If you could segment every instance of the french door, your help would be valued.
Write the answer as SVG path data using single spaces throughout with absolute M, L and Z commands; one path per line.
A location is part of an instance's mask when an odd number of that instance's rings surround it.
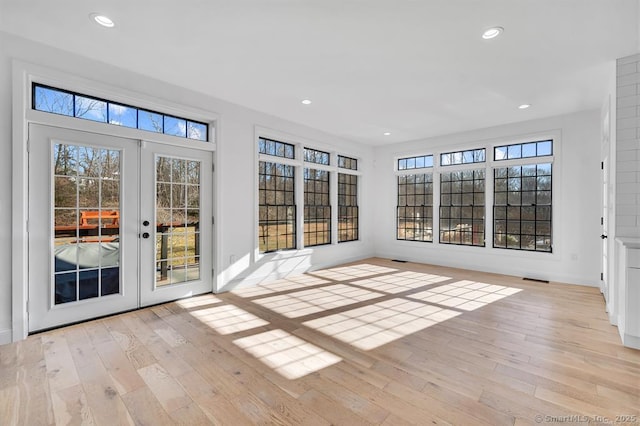
M 212 287 L 212 152 L 32 124 L 29 128 L 29 331 L 35 331 L 211 291 Z

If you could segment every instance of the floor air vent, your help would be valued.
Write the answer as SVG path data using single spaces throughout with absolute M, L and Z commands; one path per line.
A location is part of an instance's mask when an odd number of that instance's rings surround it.
M 393 259 L 390 261 L 394 262 L 403 263 L 407 263 L 407 261 L 405 260 Z
M 533 278 L 525 277 L 524 276 L 523 280 L 537 282 L 541 283 L 545 283 L 547 284 L 550 282 L 547 280 Z

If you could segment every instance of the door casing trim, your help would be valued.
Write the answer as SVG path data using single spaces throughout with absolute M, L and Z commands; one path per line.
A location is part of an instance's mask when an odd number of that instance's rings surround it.
M 197 147 L 192 143 L 197 142 L 199 148 L 214 151 L 213 160 L 215 165 L 217 155 L 216 151 L 220 133 L 220 115 L 210 111 L 160 99 L 75 75 L 70 73 L 14 59 L 12 63 L 12 159 L 11 212 L 12 216 L 11 261 L 11 342 L 25 339 L 28 334 L 28 287 L 29 283 L 28 264 L 28 194 L 29 189 L 28 172 L 28 125 L 33 123 L 141 140 L 145 140 L 172 145 L 180 145 L 174 137 L 73 118 L 31 110 L 31 85 L 34 81 L 59 87 L 73 88 L 77 91 L 97 96 L 106 93 L 115 100 L 127 100 L 140 106 L 193 117 L 210 124 L 210 132 L 215 142 L 189 141 L 191 147 Z M 220 262 L 218 224 L 213 227 L 213 267 L 217 272 Z M 220 207 L 216 199 L 220 183 L 214 174 L 212 188 L 213 210 L 215 216 L 220 217 Z M 217 276 L 212 279 L 213 292 L 217 291 Z

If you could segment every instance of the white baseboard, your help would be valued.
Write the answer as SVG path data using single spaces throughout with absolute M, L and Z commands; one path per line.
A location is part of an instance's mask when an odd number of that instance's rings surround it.
M 627 334 L 624 334 L 622 337 L 624 346 L 635 349 L 639 349 L 640 351 L 640 336 L 635 336 Z
M 0 345 L 10 343 L 12 342 L 12 333 L 11 329 L 3 329 L 5 330 L 0 330 Z

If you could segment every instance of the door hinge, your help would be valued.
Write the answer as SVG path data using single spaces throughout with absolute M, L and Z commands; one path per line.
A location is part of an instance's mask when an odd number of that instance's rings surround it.
M 26 233 L 29 233 L 29 220 L 26 220 Z
M 26 152 L 29 153 L 30 153 L 30 138 L 27 139 L 26 148 Z
M 603 281 L 603 272 L 601 272 L 600 276 L 600 280 Z
M 601 219 L 601 225 L 604 225 L 604 220 L 602 216 Z
M 27 300 L 26 303 L 26 312 L 29 313 L 29 300 Z
M 601 162 L 601 170 L 604 170 L 604 162 Z
M 215 224 L 215 219 L 213 215 L 212 218 L 212 224 Z
M 216 277 L 215 276 L 215 269 L 212 268 L 212 278 Z
M 212 172 L 215 172 L 215 164 L 212 163 Z

